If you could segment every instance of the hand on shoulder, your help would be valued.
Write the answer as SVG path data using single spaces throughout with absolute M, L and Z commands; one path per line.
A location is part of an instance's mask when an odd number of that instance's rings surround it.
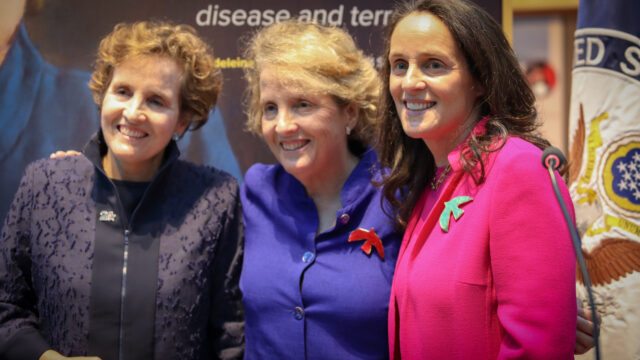
M 39 360 L 63 360 L 67 359 L 80 360 L 102 360 L 98 357 L 66 357 L 54 350 L 47 350 L 40 356 Z
M 49 157 L 49 158 L 53 159 L 57 158 L 61 158 L 65 157 L 72 156 L 80 155 L 81 153 L 75 150 L 71 150 L 63 151 L 59 150 L 55 152 L 50 154 Z

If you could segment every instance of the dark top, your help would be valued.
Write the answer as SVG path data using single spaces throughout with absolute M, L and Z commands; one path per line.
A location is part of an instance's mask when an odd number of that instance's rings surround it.
M 54 349 L 66 356 L 98 355 L 103 359 L 177 359 L 240 358 L 243 350 L 243 317 L 238 282 L 241 265 L 243 232 L 237 181 L 229 175 L 214 168 L 195 165 L 178 159 L 178 151 L 173 140 L 169 145 L 165 161 L 149 185 L 129 219 L 123 215 L 113 182 L 107 178 L 99 162 L 106 148 L 101 136 L 96 135 L 85 148 L 84 155 L 40 160 L 29 165 L 4 225 L 0 239 L 0 320 L 0 359 L 36 359 L 47 349 Z
M 141 182 L 111 179 L 115 186 L 124 210 L 127 217 L 127 219 L 131 219 L 131 216 L 136 207 L 139 203 L 142 197 L 150 182 Z

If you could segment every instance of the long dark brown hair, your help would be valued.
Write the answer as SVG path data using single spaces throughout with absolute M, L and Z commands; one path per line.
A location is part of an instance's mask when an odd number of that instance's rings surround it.
M 404 133 L 393 99 L 389 91 L 390 69 L 388 58 L 390 50 L 390 38 L 397 24 L 409 14 L 417 12 L 428 12 L 439 18 L 448 28 L 464 56 L 472 77 L 485 91 L 476 104 L 480 109 L 480 118 L 489 117 L 484 135 L 471 135 L 461 155 L 464 170 L 472 176 L 477 185 L 485 180 L 485 154 L 500 148 L 508 136 L 519 136 L 544 150 L 550 143 L 535 132 L 539 125 L 536 121 L 535 97 L 527 83 L 517 60 L 501 28 L 491 16 L 476 4 L 463 0 L 424 0 L 399 4 L 392 13 L 386 35 L 385 60 L 381 73 L 385 90 L 381 94 L 377 136 L 381 165 L 390 169 L 382 181 L 384 197 L 394 206 L 395 213 L 391 214 L 401 229 L 405 227 L 413 209 L 435 173 L 436 169 L 434 157 L 422 139 L 412 139 Z M 471 171 L 479 167 L 479 172 Z

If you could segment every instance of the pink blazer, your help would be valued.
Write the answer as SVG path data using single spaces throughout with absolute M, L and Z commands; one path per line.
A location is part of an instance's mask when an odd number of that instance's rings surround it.
M 520 138 L 509 138 L 501 150 L 491 153 L 487 162 L 485 182 L 477 187 L 470 176 L 463 172 L 459 161 L 460 147 L 448 156 L 453 170 L 438 192 L 426 191 L 414 210 L 401 247 L 393 282 L 389 311 L 390 356 L 394 359 L 573 359 L 576 326 L 575 259 L 569 231 L 553 191 L 548 172 L 541 164 L 541 150 Z M 443 203 L 460 196 L 470 196 L 472 200 L 458 206 L 464 213 L 456 220 L 449 214 L 449 232 L 442 230 L 439 219 L 444 209 Z M 571 200 L 565 184 L 556 173 L 564 199 L 574 217 Z

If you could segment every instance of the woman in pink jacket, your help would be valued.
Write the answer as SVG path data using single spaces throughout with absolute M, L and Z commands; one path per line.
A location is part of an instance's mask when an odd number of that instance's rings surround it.
M 385 197 L 397 206 L 396 219 L 406 230 L 395 271 L 389 310 L 390 356 L 395 359 L 500 359 L 515 358 L 538 359 L 573 359 L 576 323 L 575 262 L 569 230 L 553 192 L 548 172 L 541 164 L 542 149 L 550 144 L 535 133 L 536 121 L 535 99 L 498 24 L 479 7 L 464 0 L 424 0 L 397 8 L 391 18 L 383 77 L 389 91 L 383 102 L 380 138 L 383 165 L 392 168 L 384 182 Z M 565 202 L 572 204 L 563 182 L 561 188 Z

